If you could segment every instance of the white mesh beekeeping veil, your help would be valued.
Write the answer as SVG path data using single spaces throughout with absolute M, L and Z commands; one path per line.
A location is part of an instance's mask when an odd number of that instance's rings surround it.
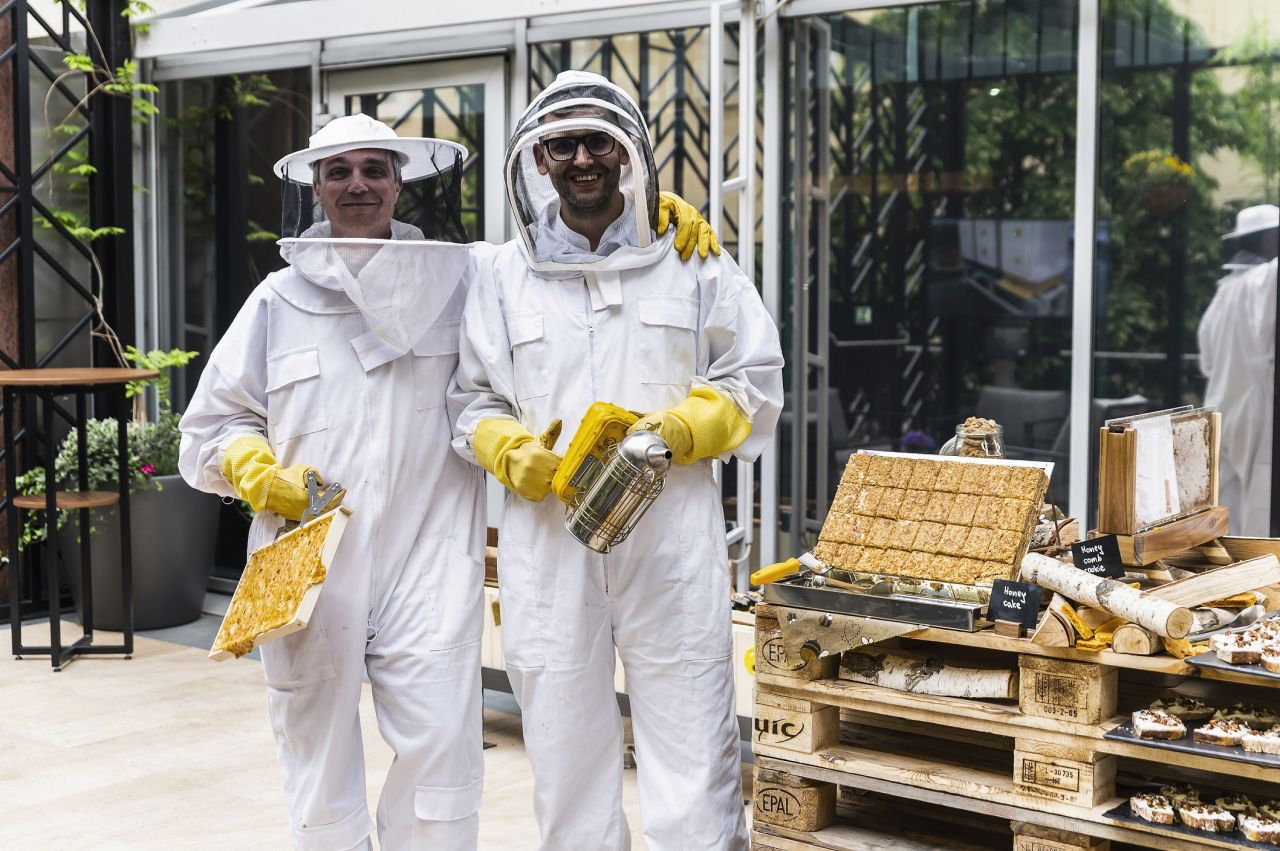
M 539 271 L 632 268 L 653 263 L 658 191 L 654 161 L 647 126 L 636 104 L 624 91 L 600 75 L 570 70 L 560 74 L 548 88 L 535 97 L 518 122 L 507 150 L 506 169 L 508 199 L 520 229 L 523 247 L 533 267 Z M 594 250 L 571 234 L 563 222 L 557 222 L 563 204 L 574 203 L 576 189 L 565 182 L 601 180 L 604 194 L 620 193 L 624 203 L 622 216 L 611 225 Z M 617 175 L 616 191 L 610 184 L 613 174 Z M 590 163 L 582 170 L 577 166 L 581 161 Z
M 309 147 L 280 160 L 274 168 L 284 184 L 284 237 L 279 241 L 282 256 L 302 277 L 323 288 L 344 291 L 366 320 L 370 332 L 352 341 L 367 370 L 407 353 L 424 336 L 464 284 L 471 268 L 471 255 L 460 220 L 460 177 L 464 147 L 438 139 L 397 137 L 393 129 L 362 114 L 335 119 L 311 138 Z

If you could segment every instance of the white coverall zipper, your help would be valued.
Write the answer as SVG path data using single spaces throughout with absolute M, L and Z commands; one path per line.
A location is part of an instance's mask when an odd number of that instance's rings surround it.
M 594 356 L 594 317 L 590 295 L 590 289 L 587 278 L 592 274 L 584 271 L 583 278 L 583 284 L 585 315 L 588 334 L 588 365 L 589 383 L 592 398 L 599 398 L 595 385 Z M 609 592 L 609 582 L 605 558 L 600 557 L 603 588 L 606 597 Z

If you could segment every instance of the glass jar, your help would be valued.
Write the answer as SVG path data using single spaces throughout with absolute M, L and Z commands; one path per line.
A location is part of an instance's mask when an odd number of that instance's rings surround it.
M 1005 454 L 1005 448 L 1002 425 L 994 424 L 992 428 L 982 428 L 974 429 L 963 424 L 957 426 L 955 435 L 944 444 L 938 454 L 944 456 L 1003 458 Z

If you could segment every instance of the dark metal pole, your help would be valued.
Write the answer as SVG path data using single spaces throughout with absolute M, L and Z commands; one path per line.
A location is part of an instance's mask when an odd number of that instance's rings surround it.
M 82 626 L 85 636 L 92 637 L 93 627 L 93 593 L 90 542 L 90 509 L 83 508 L 78 511 L 78 526 L 80 553 L 80 592 Z M 77 389 L 75 393 L 76 411 L 78 482 L 79 491 L 83 494 L 89 490 L 88 477 L 89 466 L 87 444 L 87 389 Z
M 101 291 L 104 318 L 125 344 L 134 341 L 136 316 L 133 245 L 132 105 L 129 97 L 99 94 L 88 101 L 92 127 L 89 143 L 90 161 L 97 170 L 90 180 L 90 219 L 93 227 L 115 226 L 126 229 L 125 235 L 99 238 L 93 242 L 93 250 L 102 271 Z M 100 61 L 113 70 L 123 65 L 130 55 L 129 20 L 121 15 L 125 4 L 119 0 L 88 0 L 86 7 L 88 21 L 103 52 Z M 104 341 L 96 342 L 95 363 L 114 364 L 116 359 Z
M 1166 392 L 1165 405 L 1170 407 L 1182 404 L 1182 392 L 1184 383 L 1185 321 L 1185 308 L 1188 271 L 1187 257 L 1188 227 L 1186 206 L 1182 205 L 1174 215 L 1169 242 L 1171 267 L 1167 287 L 1167 328 L 1166 337 L 1167 367 L 1165 376 Z M 1186 163 L 1191 161 L 1190 140 L 1191 100 L 1191 70 L 1183 63 L 1176 72 L 1173 81 L 1172 138 L 1173 153 Z
M 3 389 L 3 426 L 4 430 L 6 514 L 8 536 L 8 551 L 10 560 L 8 569 L 12 652 L 17 657 L 21 651 L 20 582 L 22 555 L 19 551 L 20 534 L 20 519 L 14 500 L 16 496 L 17 460 L 15 453 L 13 406 L 16 394 L 7 387 Z
M 128 449 L 127 426 L 130 404 L 125 394 L 125 385 L 117 385 L 119 412 L 117 418 L 119 496 L 118 513 L 121 548 L 121 584 L 124 639 L 123 646 L 125 658 L 130 658 L 133 648 L 132 566 L 131 559 L 131 523 L 129 502 L 131 477 Z
M 47 389 L 40 394 L 43 422 L 43 446 L 46 458 L 45 473 L 46 538 L 43 549 L 47 581 L 51 662 L 54 672 L 61 669 L 60 594 L 59 560 L 56 548 L 57 518 L 55 469 L 56 453 L 54 448 L 55 434 L 52 389 Z

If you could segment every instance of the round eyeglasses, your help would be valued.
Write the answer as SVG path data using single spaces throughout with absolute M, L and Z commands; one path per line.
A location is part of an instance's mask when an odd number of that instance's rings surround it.
M 541 141 L 542 145 L 551 159 L 557 161 L 568 161 L 574 159 L 580 145 L 584 146 L 589 154 L 594 157 L 606 156 L 614 151 L 616 141 L 613 136 L 604 132 L 597 132 L 581 137 L 558 137 Z

